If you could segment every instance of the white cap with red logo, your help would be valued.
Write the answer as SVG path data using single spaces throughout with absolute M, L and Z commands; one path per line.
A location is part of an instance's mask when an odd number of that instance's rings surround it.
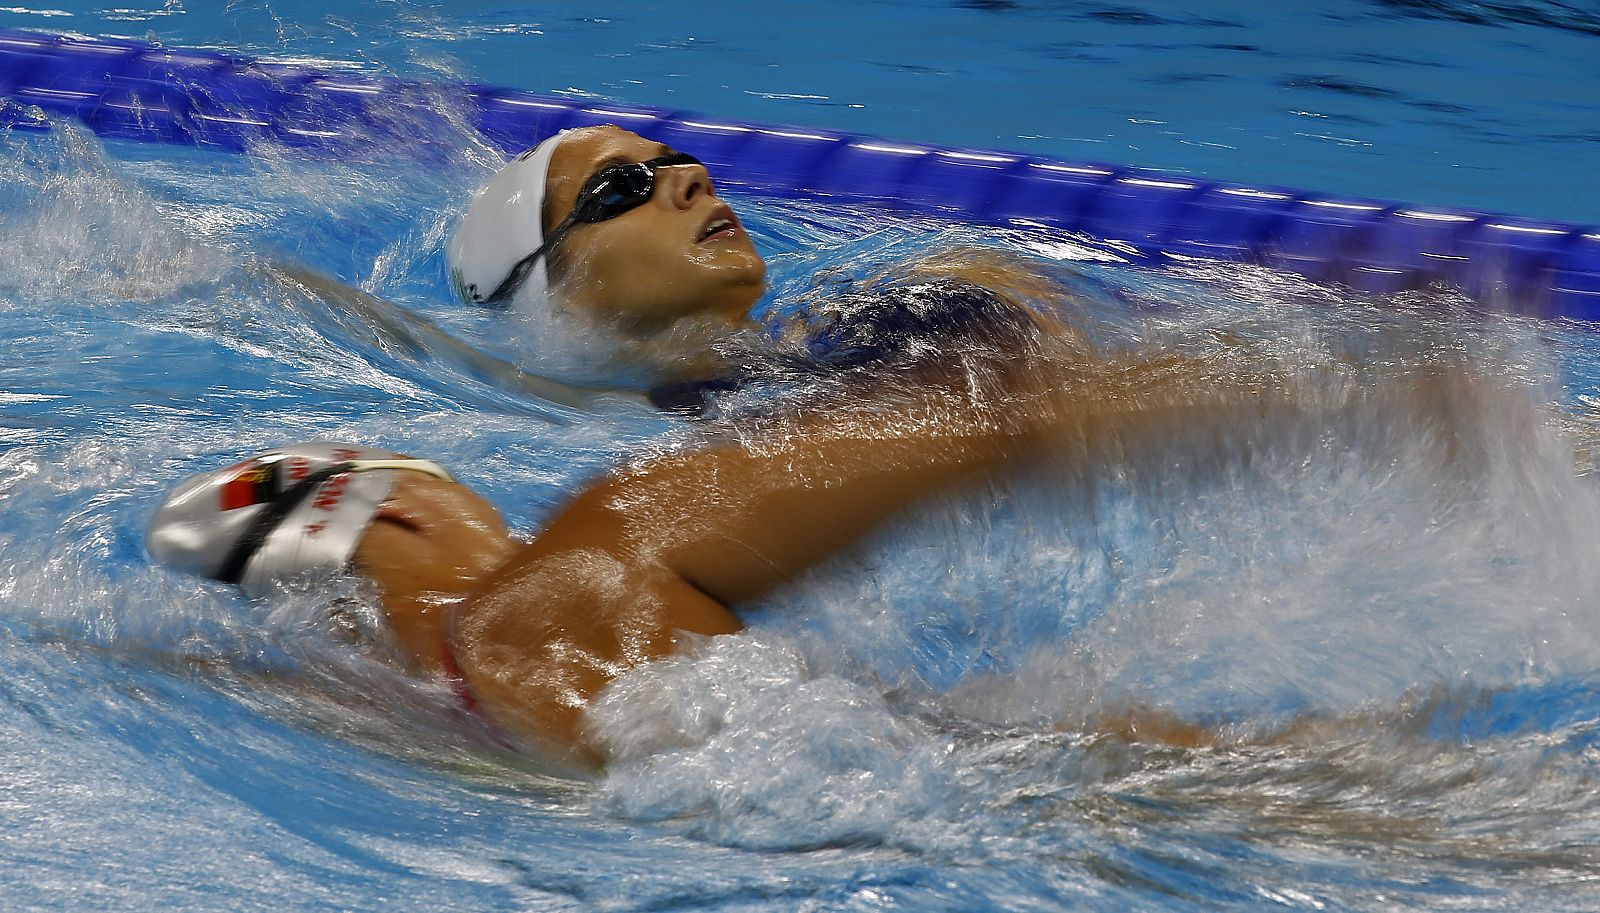
M 252 597 L 267 594 L 275 581 L 310 571 L 337 570 L 345 565 L 394 484 L 393 469 L 414 470 L 449 479 L 449 474 L 434 461 L 407 459 L 391 452 L 350 444 L 316 441 L 271 450 L 229 467 L 194 476 L 170 493 L 154 515 L 146 535 L 147 550 L 157 562 L 194 574 L 238 584 Z

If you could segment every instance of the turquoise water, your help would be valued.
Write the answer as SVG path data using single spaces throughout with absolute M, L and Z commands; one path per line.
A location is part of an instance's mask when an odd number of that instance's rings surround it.
M 1600 511 L 1591 476 L 1598 349 L 1587 327 L 1478 315 L 1442 291 L 1379 302 L 1245 267 L 1153 275 L 1119 267 L 1086 239 L 988 232 L 752 198 L 735 200 L 773 264 L 773 306 L 805 298 L 816 275 L 973 241 L 1028 252 L 1071 284 L 1107 342 L 1237 354 L 1249 363 L 1299 368 L 1321 418 L 1241 432 L 1222 444 L 1197 431 L 1171 449 L 1081 474 L 1050 465 L 1004 489 L 939 505 L 751 613 L 752 632 L 622 680 L 596 718 L 621 760 L 598 782 L 565 781 L 483 743 L 436 686 L 402 677 L 359 629 L 371 601 L 346 581 L 259 601 L 150 567 L 139 541 L 148 512 L 177 478 L 282 440 L 344 436 L 441 458 L 530 532 L 576 482 L 630 453 L 694 433 L 622 402 L 581 417 L 355 332 L 260 275 L 268 258 L 295 258 L 391 298 L 511 361 L 556 368 L 572 346 L 525 343 L 527 315 L 490 316 L 446 302 L 438 257 L 450 211 L 492 168 L 470 137 L 430 137 L 462 151 L 442 164 L 383 149 L 360 161 L 310 160 L 267 148 L 246 156 L 98 141 L 65 124 L 54 132 L 0 137 L 0 335 L 0 861 L 0 907 L 10 910 L 1594 909 L 1600 838 L 1600 576 L 1591 557 Z M 117 8 L 65 3 L 0 10 L 0 26 L 130 35 L 440 79 L 467 79 L 939 142 L 1018 149 L 1568 219 L 1597 219 L 1585 186 L 1597 106 L 1594 13 L 1566 5 L 1328 3 L 1285 11 L 1241 3 L 1194 10 L 1057 3 L 810 5 L 805 17 L 647 5 L 546 17 L 496 4 L 167 4 Z M 1190 751 L 1109 741 L 1081 725 L 1098 708 L 1132 700 L 1216 724 L 1239 738 L 1231 747 Z M 1411 362 L 1453 354 L 1469 381 L 1421 413 L 1378 396 L 1336 408 Z

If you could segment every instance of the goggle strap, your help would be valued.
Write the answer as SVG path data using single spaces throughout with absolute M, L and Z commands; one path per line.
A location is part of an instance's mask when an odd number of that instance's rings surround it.
M 601 222 L 620 215 L 648 200 L 654 191 L 656 169 L 663 167 L 701 165 L 700 160 L 688 153 L 676 152 L 642 162 L 608 166 L 592 176 L 579 193 L 573 209 L 559 225 L 553 229 L 537 249 L 518 261 L 506 277 L 489 295 L 478 300 L 482 304 L 493 304 L 509 299 L 526 280 L 527 275 L 542 256 L 546 256 L 558 240 L 578 222 Z M 599 213 L 588 215 L 587 198 L 591 198 L 598 190 L 595 181 L 613 168 L 628 171 L 643 169 L 646 181 L 635 190 L 631 184 L 625 207 L 607 213 L 604 203 Z
M 371 459 L 340 462 L 313 472 L 265 504 L 229 552 L 216 575 L 216 579 L 231 584 L 239 583 L 247 564 L 292 511 L 297 507 L 321 484 L 340 474 L 387 469 L 416 471 L 447 481 L 454 481 L 453 477 L 440 463 L 430 460 L 388 459 Z
M 306 499 L 314 489 L 332 477 L 351 470 L 350 463 L 338 463 L 314 472 L 279 494 L 262 507 L 230 551 L 216 574 L 217 579 L 230 584 L 239 584 L 245 567 L 271 534 L 296 507 Z
M 487 304 L 497 303 L 508 299 L 520 288 L 539 259 L 547 254 L 561 237 L 577 223 L 572 214 L 568 215 L 545 239 L 539 247 L 516 263 L 503 281 L 487 296 L 480 299 L 480 303 Z

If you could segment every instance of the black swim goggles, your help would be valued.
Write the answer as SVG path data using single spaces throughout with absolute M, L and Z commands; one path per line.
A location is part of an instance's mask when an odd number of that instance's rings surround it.
M 617 217 L 642 205 L 652 197 L 655 186 L 655 173 L 658 168 L 702 164 L 698 159 L 687 153 L 676 152 L 638 163 L 618 163 L 605 166 L 591 175 L 577 195 L 572 211 L 549 234 L 538 248 L 517 262 L 504 280 L 487 296 L 479 299 L 481 303 L 490 304 L 507 300 L 520 288 L 539 259 L 547 255 L 568 231 L 580 223 L 593 224 Z

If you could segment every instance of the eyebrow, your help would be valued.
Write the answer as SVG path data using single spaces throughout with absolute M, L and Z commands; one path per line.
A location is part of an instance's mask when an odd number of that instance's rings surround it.
M 633 159 L 626 153 L 615 153 L 606 157 L 593 165 L 587 175 L 591 176 L 612 164 L 627 164 L 634 163 Z M 674 150 L 666 144 L 655 143 L 655 153 L 651 158 L 673 154 Z

